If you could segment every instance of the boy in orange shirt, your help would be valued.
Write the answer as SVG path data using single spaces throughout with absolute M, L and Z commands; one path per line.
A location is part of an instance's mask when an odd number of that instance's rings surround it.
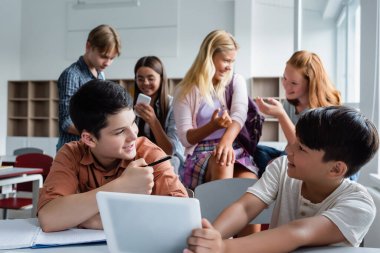
M 95 196 L 98 191 L 104 191 L 162 195 L 186 197 L 188 193 L 174 172 L 169 160 L 152 167 L 144 166 L 167 155 L 160 148 L 144 137 L 137 137 L 138 128 L 135 123 L 136 117 L 132 108 L 132 98 L 124 88 L 114 82 L 99 80 L 92 80 L 81 87 L 72 97 L 70 103 L 70 114 L 75 126 L 81 134 L 81 140 L 65 144 L 58 152 L 53 163 L 49 174 L 40 193 L 38 209 L 38 216 L 41 227 L 46 232 L 57 231 L 79 226 L 84 228 L 103 229 Z

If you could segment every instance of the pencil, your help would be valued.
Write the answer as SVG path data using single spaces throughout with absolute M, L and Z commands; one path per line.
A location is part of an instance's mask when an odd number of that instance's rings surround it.
M 141 167 L 154 166 L 156 165 L 172 158 L 173 157 L 169 155 L 169 156 L 164 157 L 156 161 L 146 165 L 145 165 Z

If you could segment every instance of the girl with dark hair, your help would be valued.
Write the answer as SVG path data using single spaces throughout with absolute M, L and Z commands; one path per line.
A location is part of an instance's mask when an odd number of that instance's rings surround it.
M 165 69 L 163 64 L 159 58 L 155 56 L 146 56 L 139 59 L 134 67 L 135 81 L 134 107 L 137 114 L 137 123 L 139 130 L 139 136 L 145 136 L 160 147 L 165 152 L 170 155 L 174 155 L 174 157 L 171 161 L 175 169 L 179 169 L 183 163 L 183 157 L 184 149 L 180 142 L 176 133 L 176 128 L 174 120 L 173 109 L 172 105 L 173 97 L 168 94 L 168 82 Z M 152 98 L 150 104 L 138 103 L 136 104 L 139 93 L 141 93 Z

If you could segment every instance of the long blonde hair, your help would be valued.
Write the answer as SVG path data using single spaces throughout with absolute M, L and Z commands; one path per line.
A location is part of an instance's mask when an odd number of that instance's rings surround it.
M 304 50 L 295 52 L 287 62 L 287 63 L 295 68 L 300 71 L 300 72 L 308 82 L 309 104 L 309 108 L 313 108 L 336 105 L 341 105 L 342 99 L 339 91 L 335 88 L 333 84 L 329 78 L 320 58 L 319 58 L 317 54 Z M 289 101 L 293 104 L 297 106 L 297 102 L 293 101 Z
M 190 92 L 194 85 L 198 87 L 201 96 L 205 98 L 205 100 L 209 105 L 213 104 L 212 99 L 213 95 L 216 95 L 220 100 L 224 99 L 224 95 L 225 87 L 232 78 L 233 70 L 230 71 L 229 75 L 227 75 L 214 87 L 212 80 L 215 74 L 215 67 L 213 61 L 213 57 L 215 53 L 234 50 L 238 50 L 239 46 L 233 36 L 229 33 L 223 30 L 214 30 L 207 35 L 201 45 L 198 54 L 190 68 L 183 79 L 176 88 L 177 99 L 180 101 Z

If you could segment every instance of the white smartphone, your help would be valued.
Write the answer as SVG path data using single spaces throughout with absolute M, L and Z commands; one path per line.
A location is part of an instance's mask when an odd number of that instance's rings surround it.
M 137 104 L 139 103 L 150 104 L 151 99 L 152 98 L 148 96 L 143 94 L 144 93 L 139 93 L 136 103 Z
M 137 104 L 142 103 L 146 104 L 150 104 L 151 99 L 152 98 L 148 96 L 143 94 L 144 93 L 139 93 L 136 103 Z M 135 114 L 140 117 L 140 116 L 135 110 Z

